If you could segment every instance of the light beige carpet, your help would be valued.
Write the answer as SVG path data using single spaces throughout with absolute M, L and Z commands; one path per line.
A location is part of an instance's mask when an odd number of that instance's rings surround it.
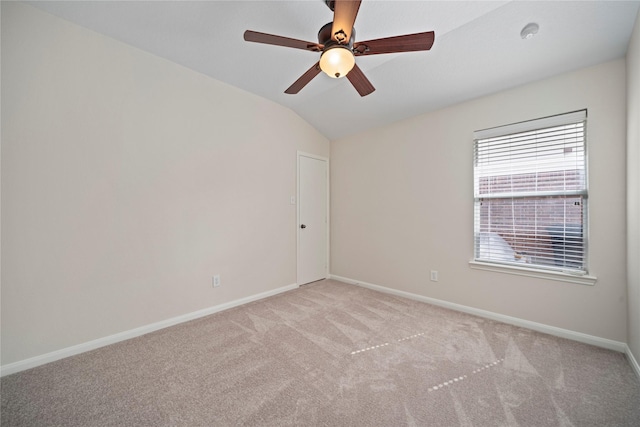
M 2 426 L 316 426 L 640 426 L 640 383 L 622 354 L 350 285 L 328 280 L 240 307 L 6 377 L 1 380 Z

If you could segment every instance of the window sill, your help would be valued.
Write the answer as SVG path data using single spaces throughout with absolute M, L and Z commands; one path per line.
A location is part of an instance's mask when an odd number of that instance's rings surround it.
M 557 271 L 545 270 L 516 266 L 495 264 L 476 261 L 469 261 L 469 266 L 474 269 L 497 272 L 518 275 L 522 276 L 540 278 L 550 280 L 560 281 L 593 286 L 596 282 L 598 278 L 594 276 L 573 274 Z

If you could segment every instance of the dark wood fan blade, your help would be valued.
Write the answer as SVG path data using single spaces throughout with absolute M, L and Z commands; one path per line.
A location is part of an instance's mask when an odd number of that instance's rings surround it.
M 347 45 L 350 39 L 355 20 L 360 6 L 361 0 L 336 0 L 334 8 L 334 16 L 331 35 L 331 39 L 341 44 Z
M 317 43 L 300 40 L 274 35 L 248 30 L 244 34 L 244 40 L 246 41 L 294 48 L 317 52 L 321 51 L 325 47 L 322 45 Z
M 435 36 L 434 31 L 427 32 L 405 35 L 365 41 L 354 43 L 353 49 L 356 56 L 391 53 L 430 50 L 434 42 Z
M 352 70 L 346 76 L 361 96 L 363 97 L 375 91 L 375 89 L 371 83 L 366 77 L 360 68 L 355 64 Z
M 319 61 L 308 70 L 297 80 L 284 92 L 290 94 L 296 94 L 310 82 L 313 78 L 317 76 L 320 72 Z

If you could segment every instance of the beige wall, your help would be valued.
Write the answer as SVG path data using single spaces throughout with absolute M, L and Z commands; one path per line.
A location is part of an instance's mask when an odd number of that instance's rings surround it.
M 625 60 L 618 60 L 475 100 L 340 140 L 331 143 L 332 226 L 331 243 L 332 274 L 339 276 L 617 341 L 626 342 L 627 334 L 625 206 L 625 145 L 626 135 Z M 473 219 L 472 132 L 477 130 L 576 110 L 588 108 L 588 141 L 590 176 L 590 273 L 598 277 L 597 285 L 591 286 L 470 269 L 468 262 L 473 257 Z M 429 270 L 439 270 L 439 282 L 429 281 Z
M 7 364 L 247 296 L 296 283 L 296 211 L 289 198 L 296 193 L 296 150 L 329 156 L 329 142 L 293 112 L 275 104 L 21 4 L 2 2 L 2 364 Z M 221 274 L 222 286 L 213 290 L 211 282 L 213 274 Z
M 628 307 L 629 311 L 628 324 L 629 329 L 628 336 L 628 343 L 636 360 L 640 363 L 640 211 L 640 11 L 636 19 L 635 26 L 627 56 L 628 99 L 628 118 L 627 122 L 628 130 L 627 153 L 627 222 L 628 232 L 627 236 L 628 258 L 628 296 L 629 300 Z

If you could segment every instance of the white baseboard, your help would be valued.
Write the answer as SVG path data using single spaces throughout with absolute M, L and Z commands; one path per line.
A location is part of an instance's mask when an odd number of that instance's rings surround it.
M 339 281 L 360 286 L 374 290 L 423 302 L 442 307 L 517 326 L 560 337 L 628 354 L 627 349 L 628 347 L 626 343 L 616 341 L 590 335 L 543 324 L 509 316 L 450 302 L 394 289 L 382 286 L 334 275 L 329 278 Z
M 298 288 L 297 283 L 193 312 L 105 337 L 6 365 L 0 366 L 0 376 L 5 376 L 58 360 L 139 336 L 182 323 L 209 315 Z M 640 378 L 640 366 L 626 343 L 606 339 L 534 322 L 445 301 L 339 276 L 331 275 L 331 279 L 427 303 L 446 308 L 534 330 L 552 335 L 625 353 L 636 375 Z
M 631 350 L 627 344 L 625 353 L 629 362 L 635 373 L 638 378 L 640 379 L 640 366 L 637 360 L 634 356 Z
M 297 283 L 261 293 L 182 315 L 133 329 L 66 348 L 5 365 L 0 367 L 0 376 L 5 376 L 58 360 L 139 336 L 165 328 L 206 316 L 248 303 L 279 294 L 291 290 L 298 288 Z

